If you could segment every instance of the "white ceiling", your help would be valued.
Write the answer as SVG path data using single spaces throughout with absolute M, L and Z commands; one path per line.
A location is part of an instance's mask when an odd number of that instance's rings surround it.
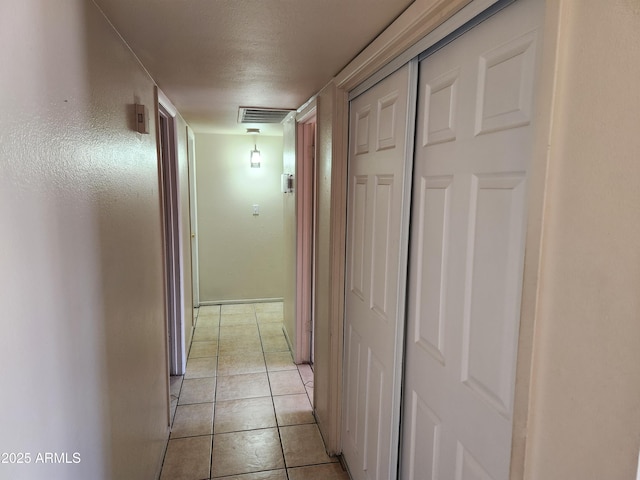
M 148 70 L 161 88 L 196 132 L 243 133 L 251 125 L 237 124 L 238 106 L 289 108 L 296 109 L 320 89 L 411 4 L 413 0 L 95 0 Z M 271 128 L 261 125 L 263 133 L 280 134 L 281 127 Z

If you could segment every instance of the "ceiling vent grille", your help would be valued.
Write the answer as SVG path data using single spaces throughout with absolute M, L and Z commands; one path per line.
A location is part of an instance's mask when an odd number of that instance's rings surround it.
M 265 108 L 257 107 L 239 107 L 238 122 L 241 123 L 273 124 L 281 123 L 292 110 L 286 109 Z

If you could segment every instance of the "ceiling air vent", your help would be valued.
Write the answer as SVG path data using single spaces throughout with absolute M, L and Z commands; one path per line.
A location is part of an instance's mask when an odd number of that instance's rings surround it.
M 281 123 L 292 110 L 286 109 L 265 108 L 257 107 L 239 107 L 238 123 L 274 124 Z

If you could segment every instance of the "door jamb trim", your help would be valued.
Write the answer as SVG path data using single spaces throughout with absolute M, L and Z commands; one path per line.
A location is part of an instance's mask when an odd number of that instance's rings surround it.
M 167 242 L 166 233 L 163 229 L 165 292 L 165 310 L 168 323 L 167 328 L 172 332 L 172 341 L 167 343 L 167 356 L 170 375 L 181 375 L 185 373 L 186 361 L 184 338 L 184 268 L 181 256 L 183 242 L 181 228 L 181 215 L 177 158 L 177 109 L 158 87 L 154 87 L 156 94 L 157 141 L 159 157 L 162 161 L 159 165 L 159 172 L 161 184 L 162 221 L 165 222 L 167 213 L 164 206 L 164 198 L 168 193 L 165 186 L 165 169 L 172 169 L 173 181 L 175 189 L 175 200 L 170 197 L 168 201 L 172 201 L 176 216 L 174 234 L 177 245 L 174 247 L 176 258 L 167 259 Z M 160 137 L 160 112 L 170 120 L 171 125 L 169 129 L 170 138 L 168 147 L 172 156 L 171 160 L 163 159 L 160 153 L 161 146 Z M 174 281 L 178 283 L 177 287 L 166 284 L 166 263 L 170 259 L 177 267 L 174 273 Z M 174 290 L 174 299 L 173 314 L 169 312 L 170 302 L 169 298 L 172 294 L 169 290 Z

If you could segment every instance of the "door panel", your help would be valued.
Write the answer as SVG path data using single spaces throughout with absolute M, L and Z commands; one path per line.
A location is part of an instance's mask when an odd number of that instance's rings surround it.
M 468 255 L 465 281 L 467 285 L 463 323 L 462 356 L 462 381 L 492 405 L 496 411 L 510 419 L 512 411 L 511 399 L 512 395 L 519 312 L 519 278 L 522 274 L 523 251 L 524 174 L 518 175 L 473 177 L 468 232 Z
M 519 0 L 420 62 L 411 240 L 404 396 L 404 426 L 402 444 L 401 479 L 507 480 L 509 474 L 515 370 L 524 251 L 524 234 L 526 211 L 526 177 L 532 150 L 532 107 L 539 39 L 536 31 L 542 20 L 543 1 Z
M 389 273 L 390 262 L 394 261 L 393 255 L 397 255 L 397 251 L 391 251 L 389 243 L 391 233 L 390 229 L 392 220 L 390 217 L 393 213 L 393 189 L 394 177 L 390 175 L 376 175 L 374 181 L 376 185 L 374 197 L 372 244 L 372 260 L 370 308 L 380 315 L 381 319 L 388 319 L 389 314 L 387 310 L 389 294 L 389 287 L 393 288 L 395 284 L 392 278 L 389 286 Z
M 352 229 L 351 252 L 351 274 L 349 275 L 351 286 L 351 293 L 358 296 L 364 302 L 365 254 L 366 206 L 368 178 L 365 174 L 353 177 L 353 185 L 351 189 L 352 195 L 351 219 Z
M 402 220 L 406 201 L 405 188 L 407 157 L 406 143 L 409 79 L 410 67 L 406 66 L 351 102 L 349 176 L 347 281 L 345 327 L 345 366 L 343 410 L 343 454 L 354 480 L 371 479 L 387 480 L 396 474 L 394 457 L 397 450 L 397 422 L 400 410 L 397 386 L 400 379 L 396 377 L 399 339 L 403 328 L 403 316 L 399 314 L 398 290 L 406 278 L 406 262 L 401 259 L 404 226 Z
M 413 332 L 408 330 L 408 335 L 413 334 L 413 341 L 441 364 L 445 364 L 445 314 L 446 274 L 448 263 L 450 218 L 451 190 L 452 176 L 420 178 L 419 202 L 414 208 L 418 210 L 417 241 L 419 246 L 416 250 L 416 290 L 419 295 L 419 310 L 421 314 L 415 323 Z M 434 256 L 424 254 L 431 251 Z M 432 260 L 439 257 L 439 261 Z

